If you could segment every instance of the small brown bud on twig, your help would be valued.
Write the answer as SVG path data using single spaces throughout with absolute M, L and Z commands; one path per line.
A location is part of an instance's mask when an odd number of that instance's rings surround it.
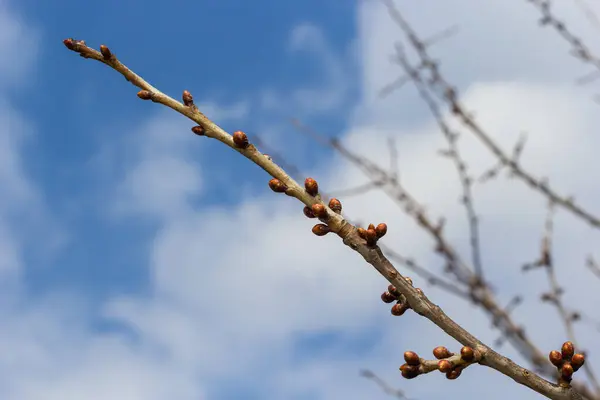
M 574 371 L 576 371 L 583 365 L 585 361 L 585 357 L 584 355 L 580 353 L 575 353 L 577 354 L 574 354 L 571 360 L 571 364 L 573 367 Z
M 408 307 L 406 304 L 402 303 L 398 303 L 391 307 L 391 314 L 395 316 L 400 316 L 404 314 L 408 308 Z
M 396 296 L 387 291 L 382 293 L 381 298 L 384 303 L 391 303 L 397 300 Z
M 438 363 L 438 368 L 440 372 L 444 373 L 448 373 L 451 371 L 452 371 L 453 366 L 451 362 L 447 360 L 440 360 Z
M 342 209 L 342 205 L 340 201 L 339 200 L 335 198 L 331 198 L 329 202 L 329 208 L 333 211 L 338 214 L 340 214 Z
M 404 354 L 404 358 L 407 364 L 409 365 L 416 366 L 420 365 L 420 361 L 419 357 L 416 352 L 410 351 L 406 351 Z
M 308 206 L 306 206 L 303 208 L 303 212 L 306 217 L 311 218 L 316 218 L 316 217 L 312 211 Z
M 397 297 L 400 296 L 400 293 L 395 286 L 391 285 L 388 285 L 388 292 L 389 292 L 393 295 Z
M 457 368 L 454 369 L 446 374 L 446 378 L 450 380 L 452 380 L 456 379 L 461 375 L 462 369 L 457 367 Z
M 318 184 L 315 179 L 308 177 L 310 178 L 306 178 L 305 183 L 305 189 L 308 194 L 312 196 L 316 196 L 318 193 Z
M 419 370 L 418 366 L 414 366 L 406 364 L 403 364 L 400 368 L 401 373 L 404 378 L 408 379 L 412 379 L 418 376 L 419 374 Z
M 246 134 L 244 132 L 240 131 L 235 131 L 233 134 L 233 141 L 236 147 L 244 149 L 249 146 L 248 138 Z
M 366 235 L 365 239 L 369 245 L 373 245 L 376 243 L 377 239 L 377 235 L 375 229 L 370 228 L 366 230 Z
M 103 45 L 100 45 L 100 51 L 102 55 L 105 60 L 109 60 L 112 58 L 112 54 L 110 50 L 107 46 Z
M 563 364 L 561 368 L 561 375 L 564 379 L 568 380 L 571 379 L 572 376 L 574 372 L 574 369 L 571 363 L 567 362 Z
M 378 238 L 379 238 L 383 237 L 387 232 L 387 225 L 384 223 L 379 223 L 375 229 Z
M 359 227 L 358 229 L 357 227 L 357 232 L 360 237 L 364 239 L 366 239 L 367 235 L 366 229 Z
M 313 227 L 312 231 L 315 235 L 319 236 L 323 236 L 330 232 L 331 231 L 330 227 L 324 224 L 318 224 Z
M 277 193 L 281 193 L 285 192 L 287 188 L 285 184 L 278 179 L 274 178 L 269 181 L 269 186 L 273 191 Z
M 187 106 L 192 106 L 193 104 L 193 97 L 191 93 L 189 91 L 185 90 L 184 89 L 182 97 L 184 105 Z
M 191 128 L 192 132 L 196 134 L 196 135 L 203 136 L 205 132 L 204 128 L 202 126 L 198 125 Z
M 74 40 L 72 38 L 68 38 L 63 40 L 64 45 L 69 49 L 72 50 L 74 49 Z
M 322 204 L 316 203 L 311 208 L 313 214 L 319 218 L 323 218 L 327 217 L 327 212 L 326 208 Z
M 137 95 L 140 99 L 146 100 L 150 100 L 152 97 L 152 95 L 150 91 L 144 90 L 142 90 L 138 92 Z
M 472 362 L 475 356 L 473 348 L 472 348 L 468 346 L 465 346 L 461 348 L 461 359 L 467 362 Z
M 413 282 L 411 278 L 406 276 L 404 277 L 405 281 L 407 281 L 412 287 L 413 283 Z
M 435 358 L 440 360 L 452 356 L 452 354 L 446 347 L 442 346 L 439 346 L 435 348 L 434 347 L 433 354 Z
M 557 367 L 560 367 L 562 363 L 562 356 L 560 352 L 555 350 L 552 350 L 549 354 L 549 359 L 551 363 Z
M 561 351 L 562 357 L 565 360 L 570 360 L 574 354 L 574 346 L 572 342 L 568 341 L 562 345 Z

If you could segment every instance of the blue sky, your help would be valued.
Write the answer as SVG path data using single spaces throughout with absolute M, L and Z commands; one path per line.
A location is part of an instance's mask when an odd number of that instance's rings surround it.
M 118 253 L 102 251 L 111 244 L 117 246 L 129 237 L 136 237 L 148 232 L 132 224 L 106 220 L 94 209 L 103 205 L 89 194 L 97 195 L 103 179 L 90 172 L 90 164 L 100 146 L 123 137 L 122 131 L 134 129 L 149 116 L 162 111 L 136 100 L 134 88 L 123 84 L 122 79 L 101 66 L 83 62 L 62 48 L 61 38 L 72 37 L 85 39 L 91 45 L 107 44 L 152 82 L 174 96 L 185 87 L 201 99 L 209 99 L 240 108 L 253 118 L 244 118 L 242 127 L 251 134 L 267 124 L 291 127 L 286 118 L 297 116 L 292 108 L 269 112 L 258 105 L 262 91 L 274 90 L 280 95 L 293 90 L 298 82 L 318 88 L 328 85 L 328 72 L 310 42 L 290 46 L 294 27 L 309 24 L 323 26 L 324 46 L 351 62 L 349 52 L 355 33 L 352 2 L 342 5 L 329 2 L 297 5 L 274 2 L 245 4 L 238 2 L 183 2 L 176 6 L 160 3 L 134 2 L 90 3 L 81 9 L 81 2 L 64 2 L 59 5 L 47 3 L 16 6 L 39 31 L 39 57 L 49 61 L 35 66 L 34 95 L 26 94 L 27 103 L 35 107 L 39 126 L 56 126 L 51 135 L 41 135 L 29 149 L 32 162 L 27 164 L 28 171 L 42 186 L 51 207 L 58 210 L 62 221 L 68 221 L 70 234 L 87 238 L 54 262 L 62 268 L 51 268 L 34 275 L 30 283 L 36 292 L 58 284 L 86 285 L 101 297 L 106 291 L 144 289 L 145 272 L 134 266 L 142 261 L 135 240 Z M 221 163 L 242 169 L 246 162 L 214 142 L 205 157 L 225 158 Z M 315 116 L 325 129 L 337 131 L 345 125 L 343 113 L 314 111 Z M 250 189 L 257 192 L 256 183 L 264 179 L 261 171 L 249 168 L 250 176 L 226 175 L 237 184 L 252 182 Z M 230 192 L 200 200 L 203 205 L 240 202 Z M 352 85 L 355 66 L 345 65 L 349 95 L 357 90 Z M 332 110 L 353 105 L 349 96 L 331 105 Z M 242 121 L 224 121 L 224 127 L 239 129 Z M 91 123 L 103 115 L 107 117 L 107 126 Z M 144 21 L 158 21 L 155 27 L 143 28 Z M 114 163 L 126 162 L 127 154 L 122 154 Z M 167 134 L 187 135 L 186 130 Z M 165 39 L 166 31 L 175 38 Z M 104 240 L 92 240 L 97 234 Z M 206 62 L 206 57 L 217 61 Z
M 436 153 L 445 143 L 413 90 L 406 88 L 383 100 L 376 93 L 401 73 L 388 59 L 400 34 L 378 1 L 312 1 L 48 2 L 0 1 L 0 155 L 0 309 L 4 315 L 0 339 L 0 398 L 9 400 L 318 399 L 386 398 L 372 383 L 358 377 L 358 370 L 369 367 L 413 398 L 428 398 L 467 389 L 473 398 L 538 398 L 483 367 L 467 371 L 474 381 L 449 382 L 434 374 L 407 382 L 397 372 L 404 350 L 413 349 L 424 355 L 440 344 L 457 345 L 414 314 L 392 319 L 378 296 L 387 283 L 333 237 L 314 238 L 297 202 L 270 193 L 264 172 L 221 144 L 191 134 L 191 122 L 159 106 L 138 100 L 135 88 L 106 66 L 80 58 L 62 45 L 63 38 L 83 39 L 93 48 L 106 43 L 121 61 L 166 93 L 178 98 L 184 89 L 190 90 L 201 110 L 228 131 L 241 129 L 261 139 L 313 177 L 327 190 L 351 187 L 367 180 L 350 165 L 297 133 L 289 121 L 292 116 L 328 135 L 337 136 L 366 156 L 387 166 L 387 137 L 394 137 L 399 146 L 402 180 L 434 214 L 448 217 L 448 237 L 468 255 L 468 236 L 454 170 Z M 568 49 L 553 32 L 537 28 L 535 10 L 527 4 L 497 3 L 484 7 L 473 0 L 441 0 L 403 10 L 425 37 L 457 23 L 461 33 L 434 47 L 450 79 L 460 87 L 466 102 L 502 145 L 510 149 L 520 131 L 528 131 L 527 166 L 590 206 L 600 201 L 594 174 L 580 172 L 596 162 L 598 115 L 590 97 L 596 87 L 577 87 L 572 81 L 587 70 L 566 54 Z M 510 179 L 476 188 L 482 216 L 483 248 L 488 275 L 497 283 L 500 302 L 507 302 L 515 293 L 525 294 L 526 302 L 516 313 L 544 349 L 556 348 L 565 339 L 561 329 L 548 333 L 548 320 L 556 315 L 536 300 L 545 287 L 539 276 L 522 277 L 518 266 L 536 255 L 544 215 L 544 200 Z M 389 224 L 386 242 L 438 272 L 443 262 L 431 252 L 432 241 L 384 195 L 373 193 L 341 200 L 350 217 Z M 557 261 L 576 269 L 573 285 L 594 290 L 582 262 L 599 235 L 567 215 L 557 214 Z M 454 318 L 488 343 L 497 338 L 485 316 L 462 302 L 417 281 Z M 480 173 L 495 162 L 473 137 L 460 140 L 472 169 Z M 598 35 L 577 8 L 564 5 L 560 12 L 589 39 Z M 582 290 L 571 291 L 566 298 L 589 307 Z M 514 349 L 505 347 L 508 356 L 522 362 Z

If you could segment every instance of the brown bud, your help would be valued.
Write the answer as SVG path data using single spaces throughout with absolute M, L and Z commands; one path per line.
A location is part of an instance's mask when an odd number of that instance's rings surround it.
M 404 358 L 407 364 L 410 365 L 416 366 L 420 365 L 420 361 L 419 357 L 416 352 L 410 351 L 406 351 L 404 354 Z
M 405 304 L 401 303 L 398 303 L 391 307 L 391 314 L 395 316 L 399 316 L 403 315 L 408 308 Z
M 406 364 L 403 364 L 400 368 L 401 373 L 403 377 L 407 379 L 411 379 L 417 377 L 419 374 L 419 370 L 418 366 L 414 366 Z
M 561 368 L 561 376 L 566 379 L 570 379 L 572 376 L 574 372 L 574 369 L 571 363 L 567 362 L 563 364 Z
M 389 292 L 393 295 L 397 297 L 401 294 L 400 293 L 395 286 L 391 285 L 388 285 L 388 292 Z
M 413 282 L 411 278 L 406 276 L 404 277 L 405 281 L 407 281 L 412 287 L 413 283 Z
M 450 380 L 452 380 L 457 379 L 460 375 L 462 371 L 462 369 L 458 368 L 456 368 L 451 371 L 447 373 L 446 374 L 446 378 Z
M 433 353 L 434 357 L 439 360 L 450 357 L 452 354 L 446 347 L 442 346 L 437 346 L 439 347 L 434 348 Z M 444 371 L 442 372 L 447 372 L 445 371 Z
M 585 361 L 585 357 L 584 355 L 580 353 L 575 353 L 577 354 L 574 354 L 571 360 L 571 364 L 573 367 L 574 371 L 576 371 L 583 365 Z
M 192 106 L 193 104 L 193 97 L 189 91 L 185 90 L 184 89 L 182 97 L 184 105 L 187 106 Z
M 475 356 L 473 348 L 472 348 L 468 346 L 465 346 L 461 348 L 461 357 L 464 361 L 469 362 L 473 361 L 473 360 Z
M 376 243 L 377 239 L 377 237 L 375 229 L 372 229 L 370 228 L 366 230 L 366 235 L 365 239 L 367 242 L 367 243 L 371 245 Z
M 111 51 L 110 50 L 107 46 L 104 45 L 100 45 L 100 51 L 104 59 L 107 60 L 111 59 L 112 55 Z
M 249 144 L 247 136 L 244 132 L 240 131 L 235 131 L 233 134 L 233 141 L 236 147 L 244 149 L 245 148 L 246 148 Z
M 312 228 L 312 232 L 316 235 L 319 236 L 323 236 L 330 232 L 331 230 L 328 225 L 322 224 L 317 224 Z
M 560 352 L 555 350 L 552 350 L 549 354 L 549 359 L 551 363 L 557 367 L 560 367 L 562 363 L 562 356 Z
M 339 200 L 335 198 L 331 198 L 328 205 L 331 210 L 338 214 L 340 214 L 342 209 L 342 205 L 340 201 Z
M 69 49 L 72 50 L 74 49 L 74 40 L 72 38 L 68 38 L 63 40 L 64 45 Z
M 424 293 L 422 289 L 420 288 L 416 288 L 415 290 L 418 294 L 423 295 L 424 295 Z
M 196 134 L 196 135 L 203 136 L 205 132 L 204 128 L 202 126 L 198 125 L 191 128 L 192 132 Z
M 375 229 L 378 238 L 379 238 L 383 237 L 387 232 L 387 225 L 384 223 L 379 223 Z
M 316 217 L 312 211 L 308 206 L 305 206 L 303 210 L 305 216 L 309 218 L 316 218 Z
M 318 184 L 315 179 L 308 177 L 310 178 L 306 178 L 305 183 L 305 189 L 308 194 L 312 196 L 316 196 L 318 193 Z
M 367 229 L 373 229 L 374 231 L 375 227 L 372 223 L 370 224 L 369 224 Z
M 452 371 L 453 366 L 451 362 L 447 360 L 440 360 L 438 363 L 438 368 L 440 372 L 445 373 Z
M 146 90 L 142 90 L 138 92 L 137 95 L 140 99 L 146 100 L 150 100 L 152 96 L 151 92 Z
M 561 349 L 562 357 L 562 358 L 569 361 L 574 354 L 574 346 L 572 342 L 568 341 L 563 344 Z
M 384 303 L 392 303 L 392 302 L 397 300 L 395 296 L 389 292 L 387 291 L 382 293 L 381 298 Z
M 327 212 L 326 208 L 322 204 L 316 203 L 311 208 L 313 214 L 319 218 L 324 218 L 327 216 Z
M 363 228 L 359 227 L 358 229 L 357 227 L 357 232 L 360 237 L 364 239 L 366 239 L 367 235 L 367 231 Z
M 274 178 L 269 181 L 269 186 L 273 191 L 277 193 L 281 193 L 285 192 L 287 188 L 285 184 L 278 179 Z

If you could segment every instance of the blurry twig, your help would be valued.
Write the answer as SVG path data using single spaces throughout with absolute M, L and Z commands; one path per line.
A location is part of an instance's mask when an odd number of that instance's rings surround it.
M 418 37 L 414 31 L 391 0 L 381 0 L 387 5 L 390 15 L 401 29 L 416 52 L 420 60 L 420 67 L 428 70 L 430 76 L 424 80 L 429 88 L 448 104 L 451 113 L 493 153 L 502 165 L 510 170 L 513 175 L 526 183 L 533 189 L 542 194 L 551 201 L 576 216 L 586 221 L 595 228 L 600 228 L 600 218 L 576 204 L 572 198 L 562 196 L 540 179 L 535 177 L 524 169 L 519 162 L 505 152 L 475 121 L 464 108 L 458 99 L 457 91 L 442 76 L 437 62 L 432 59 L 427 52 L 425 44 Z
M 587 260 L 586 264 L 591 271 L 599 278 L 600 278 L 600 266 L 592 256 L 589 256 Z
M 581 85 L 600 78 L 600 59 L 592 53 L 579 37 L 575 36 L 566 26 L 562 21 L 558 20 L 551 10 L 551 2 L 548 0 L 527 0 L 539 10 L 542 16 L 539 22 L 541 26 L 551 26 L 557 31 L 564 40 L 568 42 L 571 47 L 571 54 L 582 62 L 595 67 L 595 71 L 577 80 Z M 589 19 L 594 15 L 589 8 L 584 12 Z M 596 16 L 596 28 L 598 22 Z M 579 3 L 580 7 L 583 4 Z
M 409 400 L 406 396 L 402 390 L 393 388 L 389 385 L 382 379 L 376 375 L 376 374 L 369 370 L 361 370 L 360 373 L 361 376 L 374 382 L 379 386 L 384 393 L 398 399 Z
M 533 262 L 524 265 L 522 270 L 526 271 L 538 268 L 544 268 L 547 276 L 550 287 L 550 291 L 542 294 L 541 299 L 545 302 L 549 302 L 555 306 L 564 325 L 568 339 L 574 343 L 579 349 L 580 347 L 577 340 L 573 323 L 580 318 L 581 313 L 575 312 L 568 310 L 563 301 L 562 297 L 564 290 L 559 283 L 557 278 L 552 255 L 553 214 L 554 210 L 553 204 L 550 202 L 548 206 L 548 213 L 545 225 L 545 231 L 542 240 L 541 253 L 540 258 Z M 589 362 L 586 362 L 583 367 L 590 382 L 593 386 L 596 392 L 600 394 L 600 386 Z
M 300 131 L 319 143 L 332 148 L 360 169 L 373 180 L 381 180 L 388 179 L 388 184 L 382 187 L 384 193 L 401 205 L 405 212 L 413 217 L 419 226 L 431 234 L 436 242 L 436 251 L 446 259 L 447 271 L 452 273 L 458 284 L 465 286 L 472 303 L 482 308 L 491 319 L 494 328 L 498 329 L 511 344 L 541 372 L 552 377 L 555 373 L 555 368 L 550 364 L 547 358 L 526 334 L 524 328 L 516 324 L 508 312 L 519 302 L 511 302 L 508 307 L 504 308 L 500 306 L 494 296 L 491 288 L 487 282 L 478 279 L 471 269 L 461 261 L 453 247 L 447 241 L 443 234 L 442 224 L 434 224 L 424 212 L 422 207 L 406 190 L 397 180 L 393 180 L 383 169 L 352 152 L 335 138 L 328 138 L 303 125 L 298 121 L 293 121 Z M 575 383 L 577 389 L 586 397 L 590 399 L 596 398 L 585 386 Z

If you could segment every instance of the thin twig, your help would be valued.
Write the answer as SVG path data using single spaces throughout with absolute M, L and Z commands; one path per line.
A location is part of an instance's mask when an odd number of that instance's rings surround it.
M 572 33 L 566 26 L 563 21 L 560 21 L 553 13 L 551 9 L 551 4 L 549 0 L 527 0 L 539 10 L 542 16 L 539 22 L 541 26 L 550 26 L 556 30 L 559 34 L 571 47 L 571 54 L 582 62 L 592 66 L 597 70 L 578 80 L 580 84 L 585 84 L 600 77 L 600 58 L 593 54 L 581 39 Z M 588 19 L 594 14 L 590 14 L 591 10 L 588 9 L 585 13 Z
M 194 133 L 220 141 L 255 163 L 284 186 L 286 194 L 297 199 L 309 207 L 318 204 L 327 210 L 327 228 L 342 238 L 343 243 L 358 253 L 395 287 L 406 300 L 411 309 L 432 322 L 449 335 L 465 346 L 469 346 L 477 355 L 480 364 L 494 369 L 537 392 L 549 398 L 559 400 L 579 400 L 584 398 L 571 387 L 562 386 L 548 381 L 533 372 L 522 367 L 487 346 L 445 314 L 441 308 L 430 301 L 421 290 L 417 290 L 397 270 L 385 256 L 376 244 L 369 245 L 358 233 L 357 228 L 345 221 L 342 216 L 332 211 L 312 189 L 308 190 L 301 186 L 268 157 L 264 156 L 255 146 L 240 139 L 239 133 L 237 140 L 201 113 L 193 103 L 193 99 L 190 93 L 185 90 L 182 103 L 162 93 L 120 62 L 106 46 L 101 46 L 101 52 L 88 47 L 85 42 L 67 38 L 64 43 L 71 50 L 79 53 L 82 57 L 99 61 L 121 73 L 127 80 L 142 90 L 138 93 L 138 97 L 162 104 L 182 114 L 198 124 Z
M 527 171 L 516 161 L 505 152 L 499 146 L 475 121 L 464 108 L 458 98 L 456 90 L 442 76 L 437 62 L 430 57 L 422 40 L 420 40 L 414 31 L 391 0 L 382 0 L 388 8 L 390 15 L 404 33 L 420 59 L 420 68 L 425 68 L 429 71 L 431 76 L 427 80 L 427 85 L 446 102 L 452 114 L 479 139 L 498 160 L 504 166 L 510 170 L 512 174 L 527 184 L 536 191 L 542 194 L 551 201 L 579 218 L 587 222 L 595 228 L 600 228 L 600 218 L 576 204 L 572 198 L 561 195 L 541 179 L 535 177 Z
M 540 257 L 536 261 L 524 265 L 522 270 L 526 271 L 540 267 L 545 269 L 551 291 L 541 294 L 542 301 L 548 302 L 555 306 L 565 329 L 568 339 L 578 347 L 579 342 L 576 338 L 574 326 L 575 316 L 579 314 L 568 310 L 564 303 L 562 296 L 564 294 L 564 290 L 559 283 L 556 273 L 552 254 L 553 216 L 554 208 L 552 203 L 549 203 L 543 238 L 542 237 L 541 253 Z M 582 366 L 590 382 L 593 385 L 595 392 L 600 393 L 600 386 L 590 363 L 587 362 Z
M 382 379 L 370 370 L 361 370 L 359 375 L 374 382 L 385 394 L 398 399 L 408 400 L 412 399 L 407 398 L 403 391 L 399 389 L 394 389 Z

